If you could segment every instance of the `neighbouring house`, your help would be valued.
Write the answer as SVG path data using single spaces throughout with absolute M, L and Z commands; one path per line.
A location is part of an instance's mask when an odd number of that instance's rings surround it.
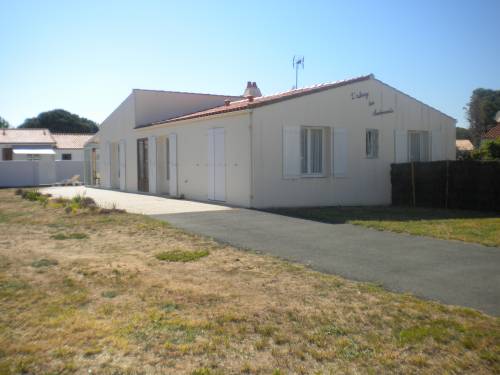
M 487 131 L 481 138 L 482 141 L 487 140 L 494 140 L 500 138 L 500 123 L 498 123 L 498 124 Z
M 85 161 L 84 166 L 84 181 L 85 185 L 96 186 L 100 185 L 100 161 L 99 138 L 98 134 L 96 134 L 89 139 L 88 139 L 84 146 L 84 157 Z
M 225 202 L 233 205 L 256 208 L 290 206 L 359 205 L 391 204 L 390 164 L 410 161 L 455 160 L 455 119 L 378 80 L 372 74 L 357 78 L 287 91 L 262 97 L 256 84 L 249 82 L 243 96 L 212 95 L 163 91 L 134 90 L 125 100 L 102 124 L 99 132 L 101 185 L 107 188 L 207 201 Z
M 69 178 L 77 174 L 83 175 L 84 158 L 83 151 L 84 143 L 93 135 L 87 134 L 52 133 L 47 129 L 1 129 L 0 134 L 0 187 L 15 186 L 33 186 L 49 184 Z
M 493 126 L 486 132 L 481 136 L 481 142 L 489 140 L 495 140 L 499 138 L 500 138 L 500 111 L 498 111 L 495 116 L 495 121 L 496 125 Z
M 468 157 L 474 149 L 474 147 L 471 141 L 467 139 L 462 139 L 460 140 L 456 140 L 456 147 L 457 159 L 464 159 L 468 158 Z

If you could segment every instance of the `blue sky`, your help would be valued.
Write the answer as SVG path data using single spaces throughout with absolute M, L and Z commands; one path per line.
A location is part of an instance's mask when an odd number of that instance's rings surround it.
M 294 84 L 294 72 L 290 63 L 294 54 L 305 55 L 305 69 L 300 72 L 299 87 L 372 73 L 378 78 L 458 119 L 458 125 L 467 125 L 463 109 L 473 89 L 480 87 L 500 89 L 500 0 L 452 1 L 443 0 L 425 1 L 254 1 L 103 1 L 25 1 L 0 0 L 0 115 L 16 126 L 42 111 L 63 108 L 100 123 L 135 88 L 141 88 L 231 94 L 241 94 L 247 80 L 256 81 L 264 94 L 287 90 Z

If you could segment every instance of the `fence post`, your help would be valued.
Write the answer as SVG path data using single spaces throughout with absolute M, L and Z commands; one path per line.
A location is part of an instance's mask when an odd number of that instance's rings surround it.
M 448 202 L 449 198 L 448 199 L 449 193 L 449 160 L 446 160 L 446 179 L 445 196 L 445 207 L 447 210 L 448 206 Z
M 416 201 L 415 182 L 415 177 L 414 162 L 411 162 L 411 176 L 412 194 L 412 206 L 415 207 L 416 207 Z

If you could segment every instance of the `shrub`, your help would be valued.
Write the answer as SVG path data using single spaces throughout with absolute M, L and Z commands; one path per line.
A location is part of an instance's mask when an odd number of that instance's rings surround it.
M 481 160 L 500 160 L 500 138 L 495 139 L 497 140 L 492 140 L 484 141 L 479 148 L 472 151 L 471 155 L 472 159 Z
M 23 193 L 23 189 L 19 188 L 15 190 L 15 195 L 22 195 Z
M 209 251 L 205 250 L 194 251 L 174 250 L 173 251 L 163 252 L 156 255 L 156 258 L 159 260 L 171 262 L 185 262 L 194 261 L 209 255 Z
M 32 201 L 37 201 L 41 195 L 41 194 L 39 191 L 35 190 L 31 190 L 27 191 L 23 191 L 21 194 L 22 198 Z
M 101 214 L 105 215 L 115 213 L 125 213 L 125 210 L 121 209 L 113 208 L 107 209 L 109 208 L 103 208 L 99 209 L 98 213 Z

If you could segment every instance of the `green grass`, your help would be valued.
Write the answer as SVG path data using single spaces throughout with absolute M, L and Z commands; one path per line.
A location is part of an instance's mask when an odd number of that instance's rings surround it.
M 39 268 L 44 267 L 54 266 L 58 264 L 58 261 L 53 259 L 49 259 L 43 258 L 39 260 L 37 260 L 32 262 L 31 266 L 35 268 Z
M 276 209 L 271 212 L 285 215 L 335 224 L 348 223 L 378 230 L 384 230 L 414 235 L 425 236 L 449 240 L 458 240 L 466 242 L 477 243 L 488 246 L 500 246 L 500 214 L 461 210 L 454 210 L 377 206 L 375 207 L 337 207 Z
M 192 251 L 176 250 L 171 251 L 163 252 L 157 254 L 156 257 L 158 260 L 172 262 L 189 262 L 197 260 L 201 258 L 209 255 L 209 251 L 205 250 Z
M 102 297 L 111 299 L 116 297 L 117 295 L 118 297 L 118 292 L 113 290 L 108 290 L 110 291 L 105 291 L 101 293 L 101 295 Z
M 61 240 L 76 239 L 80 240 L 81 239 L 87 239 L 88 237 L 88 235 L 84 233 L 81 233 L 77 232 L 75 233 L 66 234 L 64 233 L 59 233 L 51 236 L 51 238 L 55 239 L 56 240 Z

